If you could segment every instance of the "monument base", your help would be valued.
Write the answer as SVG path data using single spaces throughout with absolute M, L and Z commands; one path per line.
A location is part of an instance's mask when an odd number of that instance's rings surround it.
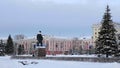
M 46 48 L 42 47 L 37 47 L 35 51 L 35 57 L 45 57 L 46 55 Z

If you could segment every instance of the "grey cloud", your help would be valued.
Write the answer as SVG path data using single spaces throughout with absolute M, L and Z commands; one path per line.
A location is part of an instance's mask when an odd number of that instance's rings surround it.
M 20 33 L 18 32 L 24 33 L 29 35 L 29 34 L 33 35 L 36 32 L 41 29 L 44 33 L 48 34 L 59 35 L 66 35 L 70 34 L 77 35 L 92 35 L 92 24 L 97 23 L 99 23 L 102 19 L 103 14 L 104 14 L 107 3 L 109 3 L 111 10 L 112 15 L 114 20 L 119 22 L 120 15 L 119 14 L 120 10 L 119 7 L 120 5 L 118 4 L 120 1 L 118 0 L 115 1 L 111 0 L 108 2 L 104 0 L 1 0 L 0 3 L 0 10 L 1 8 L 0 15 L 0 24 L 1 22 L 0 29 L 0 33 L 8 34 L 9 33 Z M 11 32 L 10 30 L 11 28 Z M 84 32 L 83 30 L 84 28 Z

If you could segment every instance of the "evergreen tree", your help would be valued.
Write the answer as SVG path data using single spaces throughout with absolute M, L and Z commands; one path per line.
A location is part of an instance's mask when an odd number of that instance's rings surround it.
M 5 48 L 6 54 L 9 54 L 10 55 L 14 53 L 14 48 L 13 41 L 11 37 L 11 35 L 9 35 L 7 41 L 6 47 Z
M 0 40 L 0 56 L 4 56 L 5 54 L 4 50 L 5 52 L 5 43 L 4 45 L 3 40 Z
M 109 12 L 110 10 L 108 5 L 107 4 L 106 12 L 104 14 L 103 19 L 101 25 L 102 23 L 100 30 L 98 38 L 96 41 L 96 54 L 101 55 L 106 55 L 106 57 L 113 56 L 115 56 L 118 50 L 118 48 L 115 34 L 117 32 L 115 28 L 114 27 L 112 19 L 111 21 L 111 16 Z
M 21 55 L 22 53 L 22 45 L 19 45 L 18 48 L 18 55 Z
M 18 55 L 24 54 L 24 45 L 19 45 L 18 48 Z

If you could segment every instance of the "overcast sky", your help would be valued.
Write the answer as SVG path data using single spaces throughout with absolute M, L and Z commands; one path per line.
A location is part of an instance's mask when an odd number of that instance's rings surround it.
M 33 36 L 37 34 L 39 30 L 41 30 L 43 34 L 59 36 L 66 36 L 71 37 L 69 36 L 75 37 L 88 36 L 92 36 L 92 25 L 100 22 L 102 19 L 107 4 L 110 6 L 112 18 L 113 20 L 114 21 L 119 23 L 120 21 L 120 8 L 119 10 L 120 4 L 120 0 L 0 0 L 0 37 L 5 37 L 9 35 L 9 34 L 13 35 L 18 34 L 23 34 L 27 36 Z

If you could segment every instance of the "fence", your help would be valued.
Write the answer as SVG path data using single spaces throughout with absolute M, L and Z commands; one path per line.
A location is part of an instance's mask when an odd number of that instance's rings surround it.
M 54 60 L 58 60 L 71 61 L 76 61 L 89 62 L 105 62 L 103 63 L 108 62 L 119 62 L 120 64 L 120 58 L 105 58 L 91 57 L 39 57 L 25 56 L 13 56 L 10 58 L 15 59 L 43 59 Z

